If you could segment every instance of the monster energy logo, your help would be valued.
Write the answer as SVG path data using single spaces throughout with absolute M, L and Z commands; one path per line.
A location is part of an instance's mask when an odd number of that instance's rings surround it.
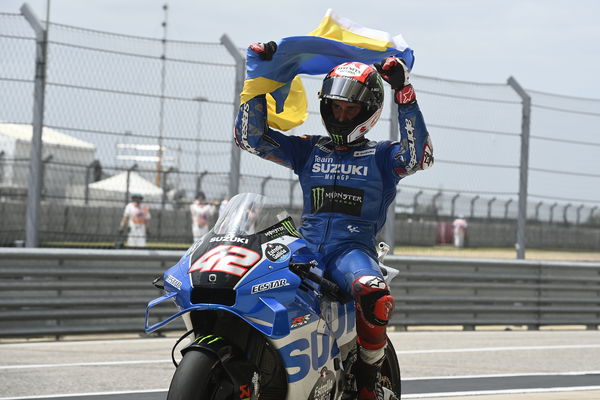
M 340 213 L 356 216 L 360 216 L 364 199 L 364 190 L 362 189 L 349 187 L 338 185 L 335 186 L 327 185 L 325 186 L 319 186 L 311 188 L 312 212 L 317 213 L 331 212 Z
M 265 236 L 271 239 L 277 238 L 286 234 L 297 237 L 301 237 L 301 234 L 297 231 L 291 218 L 291 217 L 286 218 L 286 219 L 275 225 L 269 230 L 264 232 Z
M 339 144 L 343 144 L 343 136 L 339 134 L 331 134 L 332 140 L 333 138 L 334 143 Z
M 313 209 L 315 210 L 319 210 L 323 205 L 324 201 L 325 188 L 323 187 L 314 187 L 316 188 L 312 188 L 313 205 Z
M 292 222 L 293 221 L 288 220 L 284 220 L 283 222 L 282 220 L 282 225 L 288 233 L 292 236 L 300 237 L 300 233 L 297 231 Z
M 202 343 L 211 344 L 224 338 L 217 336 L 210 334 L 212 335 L 201 336 L 195 339 L 195 342 L 199 344 Z

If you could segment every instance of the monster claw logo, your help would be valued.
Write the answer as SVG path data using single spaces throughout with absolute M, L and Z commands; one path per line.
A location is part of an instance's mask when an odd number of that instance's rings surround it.
M 263 232 L 266 237 L 270 239 L 274 239 L 286 235 L 297 237 L 302 237 L 299 231 L 295 227 L 293 221 L 291 217 L 287 217 L 287 218 L 281 221 L 270 229 Z
M 211 344 L 224 338 L 217 336 L 210 334 L 212 335 L 201 336 L 197 338 L 196 338 L 195 342 L 199 344 L 202 343 Z
M 333 138 L 334 143 L 339 144 L 343 144 L 343 139 L 342 135 L 338 134 L 331 134 L 332 140 Z
M 319 209 L 323 206 L 325 189 L 324 187 L 314 187 L 316 188 L 312 188 L 313 202 L 314 211 Z
M 284 220 L 283 222 L 282 220 L 282 225 L 285 229 L 291 236 L 300 237 L 301 237 L 300 233 L 296 230 L 293 223 L 289 220 Z

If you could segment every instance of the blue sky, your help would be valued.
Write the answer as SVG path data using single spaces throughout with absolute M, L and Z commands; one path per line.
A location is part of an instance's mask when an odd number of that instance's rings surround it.
M 402 0 L 384 2 L 309 0 L 298 2 L 255 0 L 251 2 L 169 0 L 168 35 L 169 39 L 209 42 L 217 42 L 224 32 L 240 47 L 258 41 L 276 40 L 283 37 L 305 34 L 317 26 L 327 8 L 362 25 L 394 34 L 402 33 L 416 53 L 415 73 L 456 80 L 502 83 L 512 74 L 525 88 L 574 96 L 600 98 L 600 24 L 597 19 L 600 14 L 600 2 L 596 0 Z M 153 37 L 162 37 L 163 5 L 166 0 L 50 0 L 50 21 L 106 31 Z M 0 12 L 17 12 L 23 2 L 19 0 L 1 0 Z M 45 18 L 47 0 L 27 0 L 40 18 Z

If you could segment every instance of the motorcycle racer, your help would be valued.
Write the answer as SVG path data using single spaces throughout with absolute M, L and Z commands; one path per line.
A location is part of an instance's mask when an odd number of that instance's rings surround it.
M 432 145 L 409 77 L 408 69 L 400 58 L 389 57 L 372 66 L 356 62 L 347 62 L 334 67 L 324 78 L 319 96 L 322 121 L 327 131 L 328 136 L 288 136 L 270 128 L 267 123 L 267 110 L 265 94 L 258 96 L 241 105 L 236 120 L 234 134 L 236 144 L 242 149 L 293 170 L 298 177 L 303 193 L 302 225 L 299 229 L 308 244 L 309 249 L 320 256 L 325 269 L 325 276 L 333 280 L 355 300 L 359 356 L 354 368 L 360 400 L 381 398 L 376 389 L 377 372 L 382 364 L 387 340 L 386 329 L 394 305 L 394 301 L 379 269 L 375 247 L 376 236 L 385 223 L 387 209 L 396 195 L 396 184 L 403 178 L 433 165 Z M 375 126 L 383 108 L 384 90 L 381 77 L 391 85 L 398 110 L 400 142 L 372 141 L 365 138 L 365 134 Z M 253 44 L 249 47 L 266 61 L 271 59 L 277 47 L 274 42 Z

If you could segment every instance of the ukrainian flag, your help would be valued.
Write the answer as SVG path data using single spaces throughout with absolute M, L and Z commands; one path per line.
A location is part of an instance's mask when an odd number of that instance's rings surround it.
M 261 60 L 259 55 L 248 48 L 246 58 L 246 78 L 240 98 L 242 104 L 261 94 L 267 94 L 269 126 L 278 130 L 287 131 L 303 123 L 307 117 L 307 98 L 299 74 L 318 75 L 326 74 L 335 66 L 344 62 L 355 61 L 372 64 L 390 56 L 403 58 L 410 70 L 414 63 L 413 51 L 408 46 L 400 34 L 394 37 L 385 32 L 363 27 L 345 18 L 336 15 L 330 8 L 318 27 L 307 36 L 298 36 L 285 38 L 280 41 L 276 52 L 270 61 Z

